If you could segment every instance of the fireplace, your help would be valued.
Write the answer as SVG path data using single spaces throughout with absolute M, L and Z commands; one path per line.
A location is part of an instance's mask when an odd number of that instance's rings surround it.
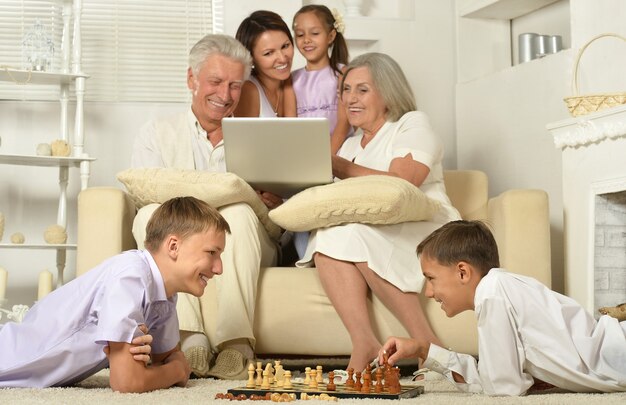
M 626 302 L 625 296 L 626 290 L 626 190 L 612 193 L 599 194 L 595 196 L 594 238 L 594 313 L 598 315 L 598 308 L 606 306 L 614 306 L 619 303 Z
M 547 127 L 554 137 L 555 145 L 562 150 L 562 172 L 564 219 L 565 283 L 565 294 L 575 299 L 597 317 L 597 308 L 604 306 L 613 306 L 626 301 L 626 106 L 621 106 L 551 124 Z

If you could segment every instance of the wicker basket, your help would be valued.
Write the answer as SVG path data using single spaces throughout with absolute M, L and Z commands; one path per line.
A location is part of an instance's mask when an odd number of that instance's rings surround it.
M 573 92 L 576 95 L 564 98 L 564 100 L 571 114 L 575 117 L 588 114 L 594 112 L 619 105 L 626 104 L 626 92 L 594 94 L 578 95 L 578 69 L 580 60 L 583 53 L 590 44 L 598 39 L 606 37 L 614 37 L 626 41 L 626 38 L 614 33 L 605 33 L 597 36 L 588 41 L 580 50 L 575 61 L 573 76 Z

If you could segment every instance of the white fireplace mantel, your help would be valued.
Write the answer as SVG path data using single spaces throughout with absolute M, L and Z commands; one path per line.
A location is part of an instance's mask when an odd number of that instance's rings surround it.
M 594 259 L 595 199 L 597 195 L 626 190 L 626 106 L 621 106 L 549 124 L 547 128 L 553 136 L 556 147 L 562 149 L 562 172 L 564 221 L 565 281 L 565 293 L 576 300 L 592 313 L 594 309 Z
M 547 129 L 553 134 L 555 146 L 562 149 L 578 147 L 600 142 L 606 139 L 614 139 L 622 137 L 626 137 L 626 105 L 617 107 L 574 118 L 564 120 L 548 125 Z

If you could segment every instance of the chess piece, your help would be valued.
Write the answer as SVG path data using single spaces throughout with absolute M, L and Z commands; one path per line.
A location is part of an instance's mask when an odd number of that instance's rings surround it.
M 260 387 L 262 384 L 263 379 L 262 372 L 263 374 L 262 364 L 261 362 L 257 362 L 256 371 L 257 375 L 256 379 L 255 384 L 256 387 Z
M 326 388 L 327 391 L 336 391 L 336 386 L 334 382 L 335 374 L 334 376 L 334 371 L 329 371 L 328 376 L 329 381 Z
M 362 375 L 360 371 L 358 371 L 355 373 L 355 377 L 354 390 L 356 391 L 360 391 L 362 387 L 361 376 Z
M 255 371 L 254 363 L 250 362 L 248 368 L 248 375 L 249 377 L 246 386 L 248 388 L 255 388 L 255 377 L 254 379 Z
M 395 367 L 389 370 L 388 392 L 391 394 L 396 394 L 400 393 L 401 389 L 399 380 L 400 376 L 400 371 L 398 367 Z
M 323 381 L 323 367 L 320 365 L 319 364 L 316 368 L 316 379 L 318 383 L 322 383 Z
M 384 366 L 383 373 L 383 391 L 388 392 L 389 388 L 389 383 L 391 382 L 392 378 L 390 375 L 391 371 L 391 367 L 386 361 Z
M 266 368 L 263 372 L 263 380 L 261 385 L 261 389 L 268 389 L 270 388 L 269 375 L 269 370 Z
M 275 373 L 274 378 L 276 387 L 283 387 L 284 385 L 284 370 L 282 364 L 280 364 L 280 361 L 276 361 L 275 364 Z
M 354 369 L 352 368 L 348 368 L 347 373 L 348 371 L 348 377 L 345 383 L 345 386 L 348 387 L 353 387 L 354 385 L 354 381 L 353 377 L 354 373 Z
M 268 376 L 269 384 L 273 384 L 274 380 L 274 370 L 271 363 L 269 362 L 266 364 L 265 371 L 268 371 Z
M 376 371 L 375 376 L 376 380 L 374 389 L 376 393 L 380 393 L 383 392 L 383 384 L 382 380 L 383 376 L 383 372 L 382 368 L 378 367 Z
M 304 384 L 308 385 L 310 383 L 311 375 L 311 367 L 306 367 L 305 370 L 305 377 Z
M 291 371 L 289 370 L 285 370 L 284 373 L 284 377 L 283 388 L 285 389 L 289 389 L 293 388 L 293 386 L 291 380 L 292 376 L 291 375 Z
M 370 368 L 368 364 L 369 371 L 366 369 L 365 373 L 363 375 L 363 383 L 360 391 L 363 393 L 369 393 L 371 389 L 371 366 Z
M 310 375 L 309 388 L 313 389 L 317 389 L 318 387 L 317 376 L 317 370 L 310 370 Z

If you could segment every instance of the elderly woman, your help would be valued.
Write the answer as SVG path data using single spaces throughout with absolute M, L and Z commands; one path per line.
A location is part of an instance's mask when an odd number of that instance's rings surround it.
M 369 53 L 358 57 L 348 65 L 341 86 L 341 103 L 346 110 L 350 124 L 357 128 L 355 135 L 347 139 L 333 160 L 333 174 L 340 179 L 358 176 L 385 175 L 400 177 L 420 188 L 429 197 L 441 203 L 441 209 L 431 221 L 409 222 L 391 225 L 374 225 L 354 223 L 316 230 L 311 235 L 305 256 L 296 265 L 303 267 L 314 263 L 318 270 L 323 287 L 351 336 L 353 350 L 348 367 L 360 371 L 376 356 L 381 345 L 373 330 L 366 304 L 369 289 L 378 296 L 397 318 L 413 338 L 441 344 L 429 325 L 421 307 L 418 294 L 421 290 L 424 280 L 416 253 L 416 247 L 426 236 L 446 222 L 460 218 L 459 213 L 453 208 L 445 191 L 442 166 L 443 150 L 441 140 L 434 134 L 424 113 L 416 110 L 416 103 L 407 80 L 398 64 L 389 56 L 378 53 Z

